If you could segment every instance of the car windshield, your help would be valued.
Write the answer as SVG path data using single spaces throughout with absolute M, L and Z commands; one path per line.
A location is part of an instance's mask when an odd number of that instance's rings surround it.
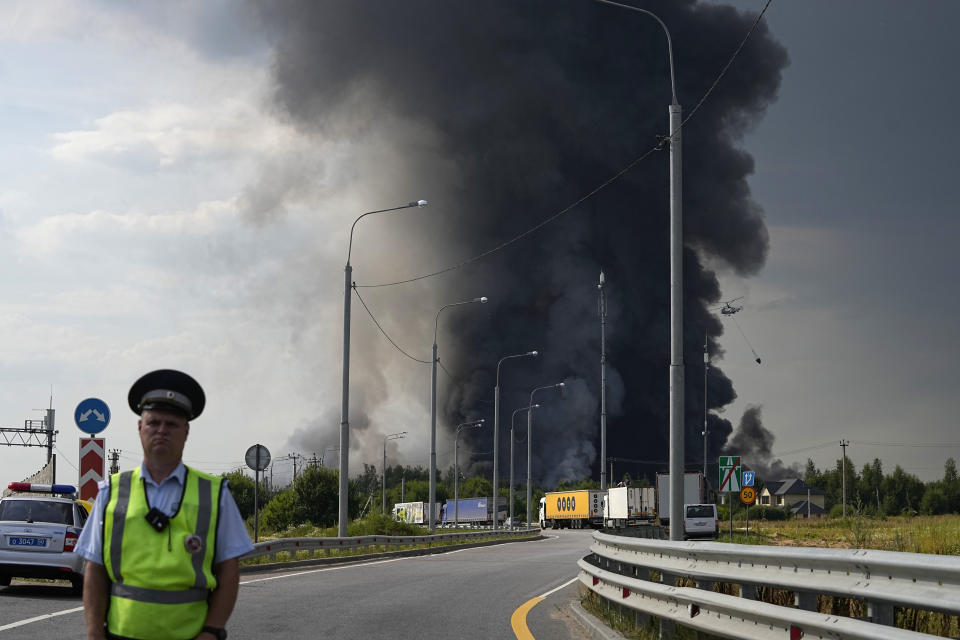
M 0 503 L 0 521 L 38 522 L 73 525 L 72 503 L 37 500 L 5 500 Z
M 687 507 L 687 518 L 709 518 L 714 516 L 713 505 L 693 505 Z

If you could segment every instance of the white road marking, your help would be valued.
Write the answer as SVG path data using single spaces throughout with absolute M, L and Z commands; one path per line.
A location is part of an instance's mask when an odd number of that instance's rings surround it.
M 579 578 L 575 577 L 538 597 L 545 598 L 562 589 L 574 582 L 576 582 Z
M 83 606 L 42 615 L 16 622 L 1 626 L 0 627 L 0 631 L 3 631 L 27 625 L 28 624 L 48 619 L 59 616 L 83 611 Z
M 399 558 L 375 561 L 363 563 L 352 563 L 317 569 L 303 570 L 276 576 L 271 576 L 243 581 L 240 582 L 241 585 L 250 584 L 258 582 L 274 580 L 293 577 L 315 573 L 346 569 L 350 568 L 370 566 L 379 564 L 390 563 L 414 558 Z

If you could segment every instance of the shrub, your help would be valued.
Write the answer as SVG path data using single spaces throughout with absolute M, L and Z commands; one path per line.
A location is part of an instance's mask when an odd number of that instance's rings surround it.
M 260 514 L 260 522 L 263 527 L 275 531 L 281 531 L 289 527 L 294 524 L 296 496 L 292 489 L 286 489 L 276 494 L 272 500 L 263 508 Z

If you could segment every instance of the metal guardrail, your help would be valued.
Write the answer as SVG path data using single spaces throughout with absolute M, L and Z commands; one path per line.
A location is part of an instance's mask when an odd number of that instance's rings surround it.
M 240 561 L 253 559 L 264 556 L 270 556 L 271 561 L 277 562 L 277 554 L 282 552 L 290 555 L 291 559 L 295 559 L 296 553 L 300 551 L 333 550 L 358 549 L 374 549 L 378 547 L 397 550 L 407 547 L 440 543 L 456 543 L 484 539 L 513 537 L 538 533 L 540 529 L 515 529 L 465 533 L 445 533 L 433 535 L 413 536 L 400 536 L 378 535 L 339 538 L 335 537 L 319 538 L 315 537 L 285 538 L 261 542 L 254 545 L 254 550 L 240 557 Z
M 891 639 L 937 637 L 893 628 L 895 606 L 960 616 L 960 557 L 883 551 L 787 547 L 768 547 L 709 542 L 676 542 L 624 537 L 596 533 L 590 555 L 579 562 L 581 581 L 597 594 L 648 615 L 720 635 L 737 638 L 771 638 L 798 637 L 790 627 L 800 629 L 806 637 Z M 863 620 L 816 613 L 817 596 L 823 594 L 866 601 L 868 618 Z M 756 601 L 759 585 L 795 592 L 794 608 Z M 740 585 L 740 597 L 715 593 L 711 590 L 716 582 Z M 674 587 L 675 577 L 692 579 L 698 588 Z M 662 583 L 650 582 L 650 570 L 661 573 Z

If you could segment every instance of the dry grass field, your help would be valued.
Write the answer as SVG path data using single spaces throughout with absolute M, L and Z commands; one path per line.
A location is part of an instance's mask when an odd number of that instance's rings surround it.
M 856 515 L 843 519 L 818 519 L 775 522 L 750 520 L 750 537 L 748 541 L 744 535 L 745 521 L 734 521 L 734 542 L 791 546 L 812 546 L 838 548 L 858 548 L 944 555 L 960 555 L 960 516 L 956 515 L 906 517 L 902 516 L 877 519 Z M 721 530 L 727 532 L 728 523 L 723 523 Z M 729 541 L 729 534 L 722 537 L 720 541 Z

